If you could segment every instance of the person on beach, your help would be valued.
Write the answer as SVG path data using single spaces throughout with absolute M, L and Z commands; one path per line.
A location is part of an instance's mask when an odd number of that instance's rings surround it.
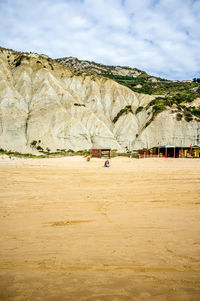
M 106 160 L 104 164 L 104 167 L 109 167 L 110 163 L 109 164 L 109 160 Z

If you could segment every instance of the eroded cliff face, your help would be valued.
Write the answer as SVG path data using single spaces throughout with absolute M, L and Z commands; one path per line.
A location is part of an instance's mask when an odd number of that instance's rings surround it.
M 136 149 L 143 147 L 151 147 L 160 144 L 170 144 L 181 145 L 198 144 L 200 127 L 197 119 L 187 122 L 183 119 L 179 121 L 176 120 L 176 113 L 171 113 L 171 109 L 161 113 L 147 127 L 148 121 L 153 116 L 151 107 L 138 111 L 139 107 L 145 107 L 155 97 L 136 93 L 112 80 L 96 75 L 89 75 L 85 73 L 78 75 L 72 70 L 45 56 L 34 54 L 21 54 L 6 50 L 0 50 L 0 148 L 22 152 L 33 152 L 31 145 L 33 141 L 40 141 L 41 147 L 45 150 L 69 149 L 78 150 L 89 149 L 93 147 L 110 147 L 117 150 Z

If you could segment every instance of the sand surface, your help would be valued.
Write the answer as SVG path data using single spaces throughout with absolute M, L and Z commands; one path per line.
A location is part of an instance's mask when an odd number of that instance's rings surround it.
M 200 300 L 200 159 L 140 159 L 118 158 L 112 159 L 110 168 L 103 168 L 103 160 L 97 159 L 87 162 L 80 157 L 56 159 L 0 159 L 0 300 L 29 300 L 112 301 L 147 300 Z

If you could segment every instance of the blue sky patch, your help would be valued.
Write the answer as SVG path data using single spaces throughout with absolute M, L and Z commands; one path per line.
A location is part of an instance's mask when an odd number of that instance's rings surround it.
M 190 79 L 200 74 L 200 0 L 189 0 L 185 1 L 179 0 L 81 0 L 74 1 L 70 0 L 38 0 L 34 1 L 18 0 L 0 0 L 0 40 L 1 46 L 21 51 L 31 51 L 46 54 L 54 58 L 72 56 L 105 64 L 130 66 L 138 68 L 152 74 L 172 79 Z

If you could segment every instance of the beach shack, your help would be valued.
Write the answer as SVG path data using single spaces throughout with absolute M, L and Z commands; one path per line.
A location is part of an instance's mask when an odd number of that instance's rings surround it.
M 180 158 L 184 157 L 191 156 L 191 148 L 189 147 L 179 147 L 172 145 L 165 145 L 163 146 L 158 146 L 153 148 L 153 154 L 157 154 L 159 156 L 157 157 L 175 158 Z
M 181 147 L 173 145 L 165 145 L 161 146 L 157 146 L 150 149 L 140 149 L 139 152 L 139 158 L 159 157 L 172 158 L 192 158 L 190 157 L 198 158 L 200 155 L 200 148 L 199 146 Z
M 145 148 L 143 149 L 141 149 L 137 152 L 139 152 L 139 158 L 149 158 L 150 156 L 150 150 Z
M 158 152 L 156 152 L 155 148 L 148 149 L 144 148 L 145 149 L 141 149 L 137 152 L 139 153 L 139 158 L 146 158 L 155 157 L 159 157 Z
M 100 158 L 105 157 L 110 158 L 111 149 L 109 148 L 93 148 L 90 150 L 90 154 L 91 158 Z

